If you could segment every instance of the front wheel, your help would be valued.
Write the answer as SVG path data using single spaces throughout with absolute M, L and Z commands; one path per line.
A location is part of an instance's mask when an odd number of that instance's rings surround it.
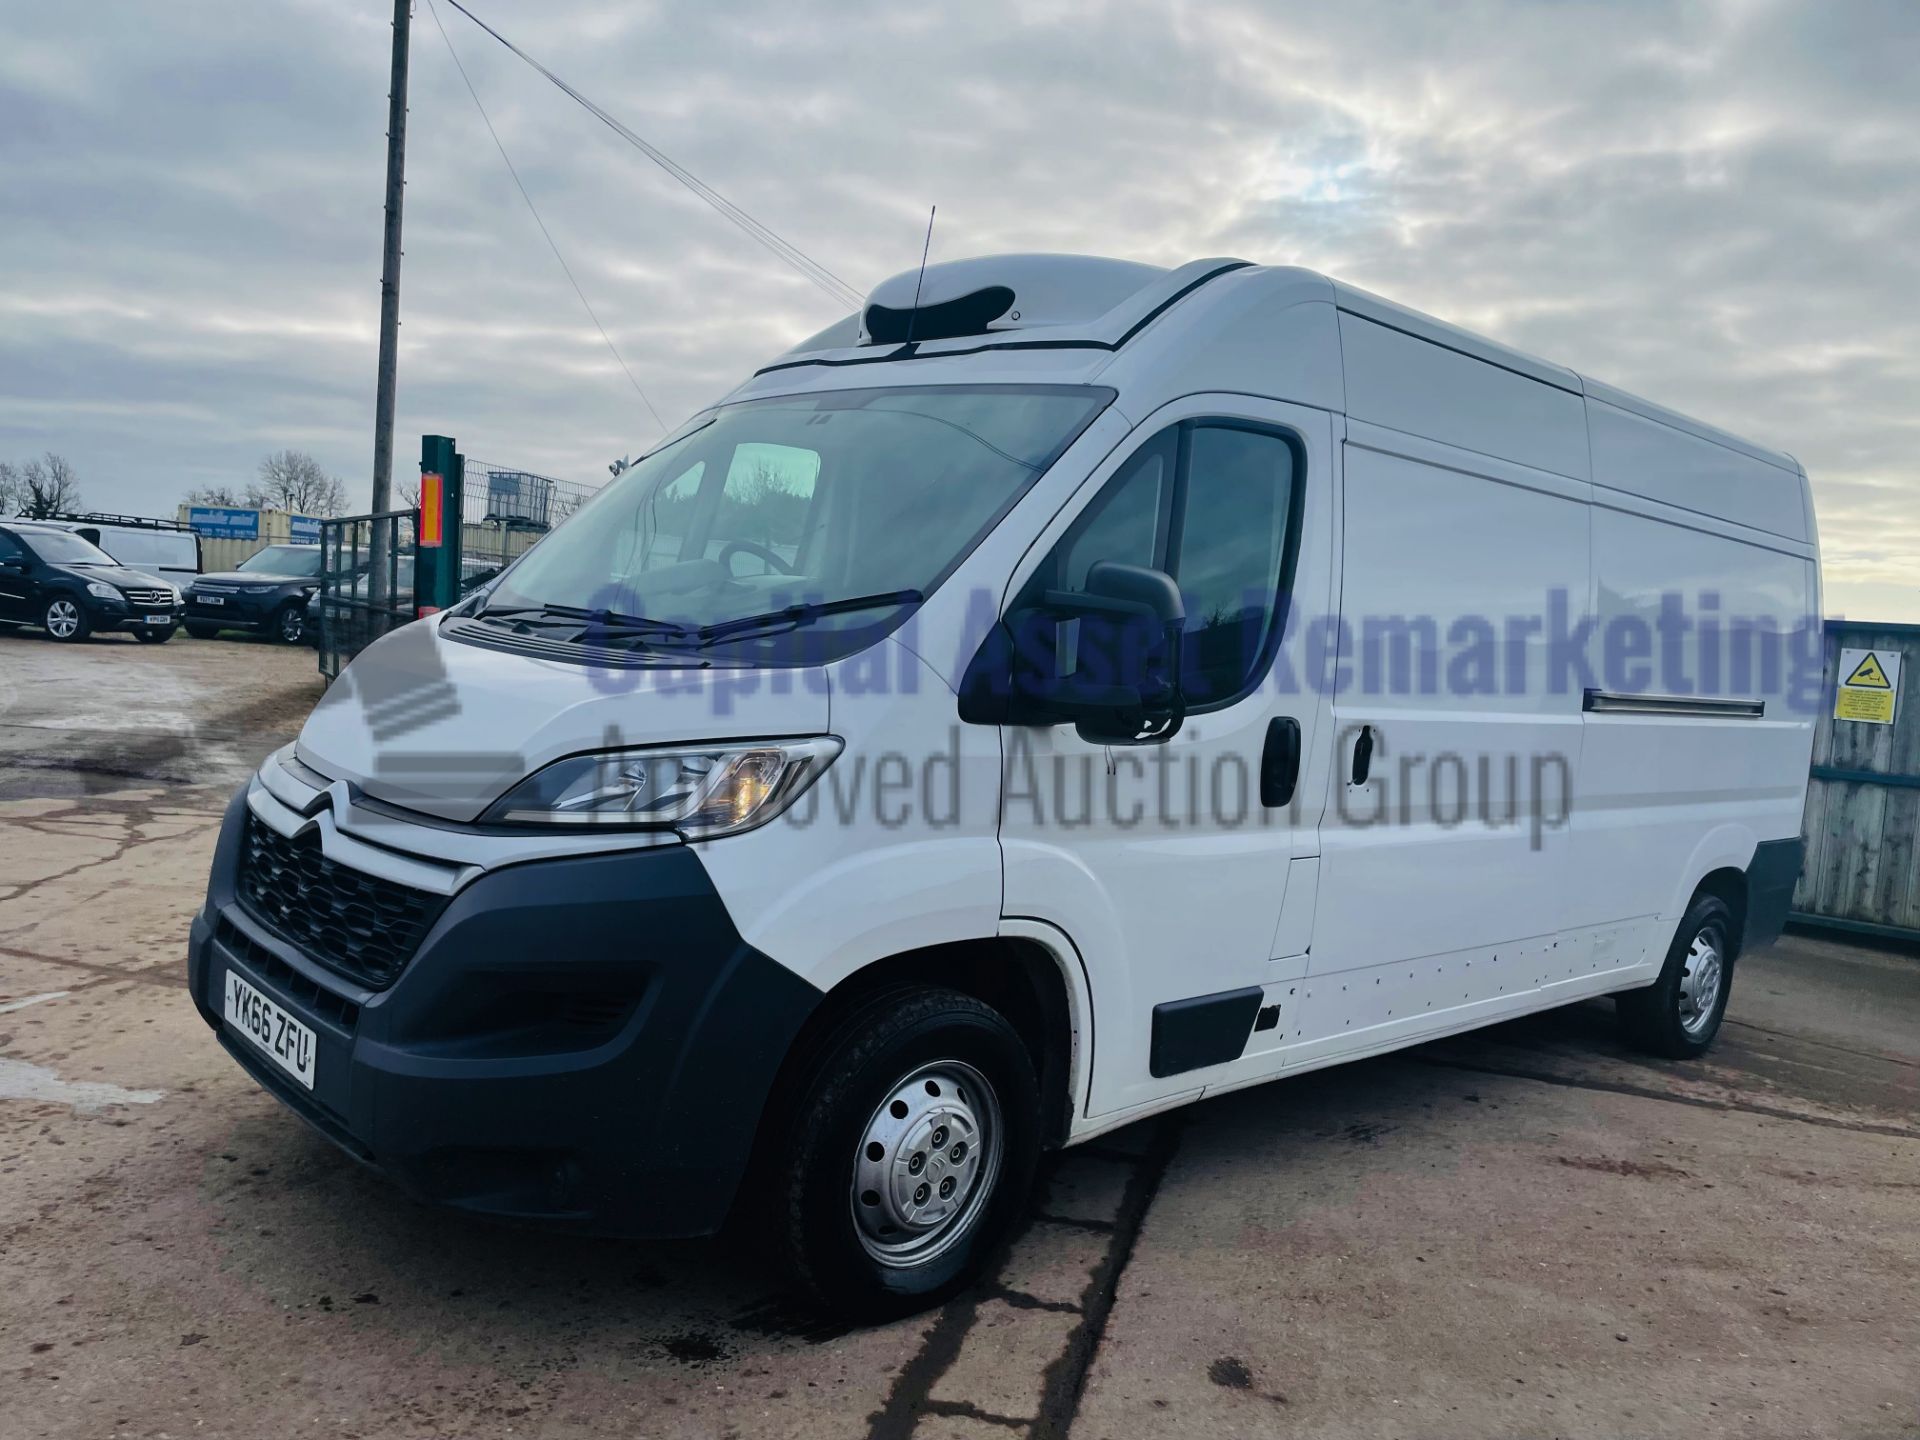
M 273 619 L 271 633 L 281 643 L 292 645 L 301 643 L 306 633 L 304 608 L 299 602 L 289 602 L 281 607 Z
M 1626 1038 L 1637 1047 L 1665 1058 L 1692 1059 L 1704 1053 L 1711 1045 L 1722 1022 L 1730 995 L 1735 954 L 1732 938 L 1735 932 L 1731 910 L 1718 896 L 1697 896 L 1679 925 L 1659 978 L 1651 987 L 1616 995 L 1616 1007 Z
M 948 989 L 916 987 L 880 993 L 845 1017 L 814 1049 L 800 1075 L 795 1106 L 782 1109 L 790 1130 L 776 1138 L 768 1166 L 760 1173 L 769 1238 L 784 1269 L 798 1287 L 829 1309 L 869 1320 L 898 1316 L 935 1303 L 975 1280 L 1025 1207 L 1038 1154 L 1038 1089 L 1033 1062 L 1019 1034 L 999 1012 L 972 997 Z
M 84 608 L 78 600 L 66 595 L 58 595 L 49 600 L 42 614 L 42 625 L 53 639 L 63 642 L 83 641 L 90 635 L 92 627 Z
M 188 622 L 183 626 L 188 635 L 194 639 L 203 640 L 215 638 L 219 633 L 219 627 L 215 625 Z
M 136 637 L 141 643 L 150 644 L 162 644 L 170 640 L 175 632 L 175 626 L 157 629 L 142 628 L 135 631 Z

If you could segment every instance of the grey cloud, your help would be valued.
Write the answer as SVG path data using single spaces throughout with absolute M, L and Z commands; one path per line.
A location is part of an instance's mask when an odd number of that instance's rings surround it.
M 936 7 L 476 2 L 479 12 L 724 192 L 862 289 L 916 260 L 928 203 L 940 204 L 936 257 L 1012 248 L 1082 250 L 1173 264 L 1206 253 L 1312 265 L 1795 452 L 1816 476 L 1833 609 L 1920 619 L 1920 516 L 1912 481 L 1920 366 L 1920 13 L 1909 4 L 1140 5 L 1041 3 Z M 369 462 L 388 12 L 378 0 L 305 0 L 273 6 L 35 6 L 12 0 L 0 14 L 0 265 L 0 457 L 56 448 L 76 460 L 94 502 L 164 512 L 189 484 L 245 476 L 265 449 L 301 444 L 363 493 Z M 423 0 L 415 19 L 399 451 L 424 430 L 456 434 L 470 452 L 592 481 L 654 428 L 567 287 L 495 155 Z M 834 303 L 770 259 L 441 2 L 440 13 L 529 188 L 625 358 L 670 425 L 788 342 L 835 319 Z

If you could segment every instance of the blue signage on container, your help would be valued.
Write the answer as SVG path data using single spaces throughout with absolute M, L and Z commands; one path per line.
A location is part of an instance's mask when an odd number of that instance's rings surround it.
M 321 538 L 321 522 L 319 518 L 293 514 L 289 514 L 290 538 L 293 543 L 318 544 Z
M 259 511 L 255 509 L 199 506 L 189 508 L 189 525 L 195 531 L 206 538 L 254 540 L 259 536 Z

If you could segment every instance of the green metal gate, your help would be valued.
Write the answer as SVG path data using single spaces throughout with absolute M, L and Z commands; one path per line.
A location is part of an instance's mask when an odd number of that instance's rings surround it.
M 420 491 L 416 508 L 322 521 L 323 570 L 314 619 L 322 674 L 333 680 L 358 651 L 398 626 L 447 606 L 491 579 L 591 497 L 594 489 L 515 466 L 464 459 L 450 436 L 422 436 Z
M 322 565 L 315 620 L 320 672 L 331 682 L 355 654 L 381 636 L 414 618 L 417 512 L 411 509 L 326 519 L 321 522 Z

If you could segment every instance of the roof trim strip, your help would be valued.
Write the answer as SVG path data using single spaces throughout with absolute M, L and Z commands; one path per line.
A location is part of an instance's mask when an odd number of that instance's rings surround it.
M 963 348 L 922 351 L 920 342 L 910 342 L 880 355 L 833 358 L 807 358 L 773 363 L 753 372 L 756 377 L 789 369 L 813 367 L 834 368 L 910 360 L 952 358 L 988 352 L 1024 350 L 1086 350 L 1112 352 L 1119 350 L 1162 314 L 1197 289 L 1224 274 L 1252 267 L 1248 261 L 1231 261 L 1201 275 L 1159 303 L 1116 340 L 1078 339 L 1036 339 L 989 342 Z

